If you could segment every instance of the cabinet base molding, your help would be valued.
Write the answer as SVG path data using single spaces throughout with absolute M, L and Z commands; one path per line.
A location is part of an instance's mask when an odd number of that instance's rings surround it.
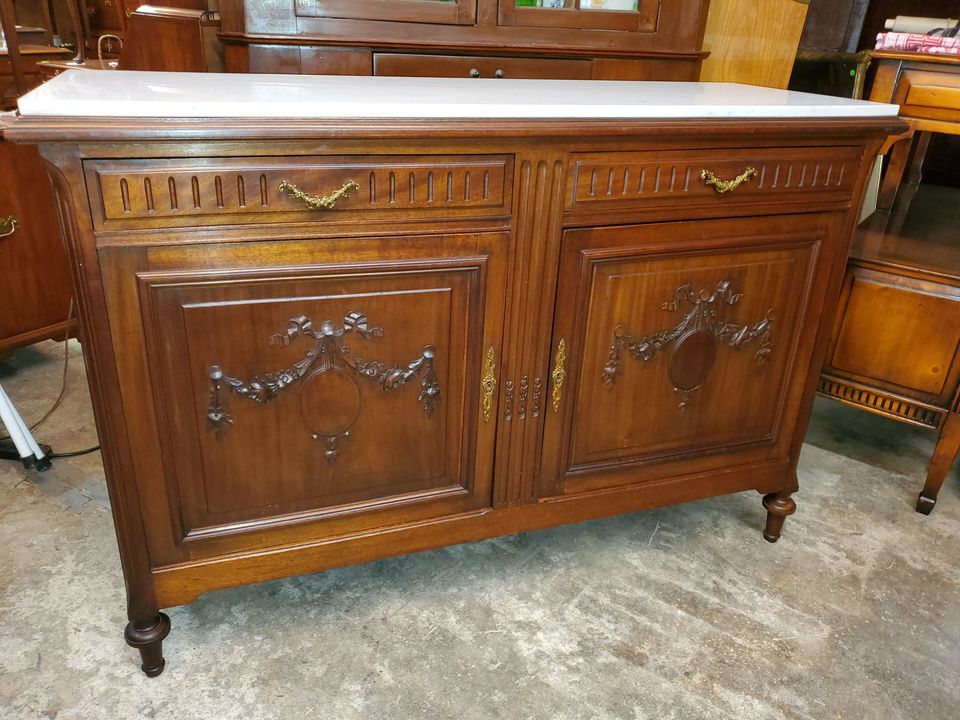
M 861 384 L 824 374 L 819 381 L 817 389 L 820 394 L 852 406 L 869 410 L 875 413 L 911 424 L 934 429 L 939 428 L 947 414 L 945 410 Z
M 299 545 L 263 549 L 253 552 L 157 568 L 152 572 L 159 607 L 173 607 L 192 603 L 204 593 L 251 583 L 313 573 L 394 556 L 437 549 L 448 546 L 657 508 L 683 502 L 747 491 L 768 495 L 781 488 L 790 463 L 782 460 L 753 466 L 737 466 L 710 473 L 668 478 L 638 485 L 543 499 L 534 504 L 489 508 L 423 522 L 379 529 L 365 534 L 331 538 Z

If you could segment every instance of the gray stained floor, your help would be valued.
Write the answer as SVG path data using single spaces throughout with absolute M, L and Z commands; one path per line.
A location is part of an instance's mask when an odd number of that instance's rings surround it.
M 747 493 L 545 531 L 525 534 L 206 595 L 193 605 L 170 610 L 173 629 L 165 645 L 168 668 L 157 680 L 145 679 L 121 637 L 124 618 L 123 587 L 99 455 L 58 461 L 49 473 L 34 475 L 13 462 L 0 462 L 0 719 L 259 719 L 560 718 L 946 720 L 960 718 L 960 487 L 955 468 L 930 518 L 912 511 L 934 439 L 933 435 L 820 400 L 801 462 L 799 509 L 776 546 L 762 541 L 760 497 Z M 0 369 L 0 380 L 28 419 L 39 417 L 59 389 L 59 346 L 48 342 L 20 352 Z M 37 434 L 60 451 L 85 447 L 96 441 L 78 346 L 74 345 L 66 403 Z

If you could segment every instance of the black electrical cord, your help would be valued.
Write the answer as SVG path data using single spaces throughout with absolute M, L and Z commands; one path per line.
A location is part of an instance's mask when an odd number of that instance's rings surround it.
M 51 459 L 60 458 L 65 458 L 81 456 L 95 452 L 100 450 L 100 445 L 96 445 L 96 446 L 82 450 L 67 452 L 51 453 L 46 456 Z
M 65 396 L 67 388 L 67 378 L 69 363 L 69 351 L 70 325 L 73 319 L 74 305 L 74 300 L 71 298 L 68 311 L 67 324 L 68 326 L 64 336 L 63 345 L 64 357 L 60 391 L 55 401 L 48 411 L 37 421 L 28 428 L 33 431 L 47 421 L 52 414 L 60 407 Z M 10 435 L 1 435 L 0 440 L 1 441 L 10 439 Z
M 64 357 L 60 392 L 50 409 L 37 421 L 28 428 L 33 431 L 49 419 L 62 403 L 66 393 L 67 385 L 67 376 L 69 364 L 69 344 L 70 332 L 69 325 L 73 319 L 74 307 L 74 301 L 71 297 L 67 320 L 68 327 L 63 342 Z M 82 450 L 53 453 L 47 453 L 46 458 L 50 459 L 76 457 L 86 455 L 97 451 L 101 448 L 99 444 Z M 9 435 L 0 436 L 0 441 L 9 440 Z

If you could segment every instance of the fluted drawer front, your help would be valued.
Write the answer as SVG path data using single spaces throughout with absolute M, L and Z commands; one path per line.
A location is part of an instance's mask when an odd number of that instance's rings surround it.
M 814 200 L 850 200 L 859 167 L 859 154 L 856 148 L 840 146 L 822 148 L 765 148 L 585 153 L 572 154 L 566 210 L 587 212 L 598 209 L 639 207 L 644 208 L 766 202 L 800 202 Z
M 363 221 L 393 217 L 505 215 L 510 211 L 511 158 L 502 155 L 465 157 L 445 156 L 421 157 L 299 157 L 131 160 L 92 160 L 84 164 L 91 197 L 100 199 L 100 207 L 94 207 L 94 224 L 99 229 L 142 227 L 145 221 L 155 220 L 159 224 L 181 226 L 307 220 Z M 323 208 L 311 203 L 310 198 L 329 200 Z

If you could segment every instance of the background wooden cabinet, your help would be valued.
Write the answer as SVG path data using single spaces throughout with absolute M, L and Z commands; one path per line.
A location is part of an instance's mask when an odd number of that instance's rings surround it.
M 519 6 L 512 0 L 275 0 L 265 4 L 248 0 L 224 0 L 220 2 L 227 71 L 341 74 L 369 74 L 492 78 L 617 79 L 696 80 L 699 73 L 707 0 L 641 0 L 635 10 L 602 10 Z
M 0 118 L 0 177 L 5 178 L 0 184 L 0 266 L 3 270 L 3 281 L 0 285 L 0 358 L 19 347 L 50 338 L 62 338 L 74 329 L 69 314 L 73 288 L 58 225 L 56 212 L 45 168 L 35 146 L 17 146 L 4 140 L 2 118 Z

